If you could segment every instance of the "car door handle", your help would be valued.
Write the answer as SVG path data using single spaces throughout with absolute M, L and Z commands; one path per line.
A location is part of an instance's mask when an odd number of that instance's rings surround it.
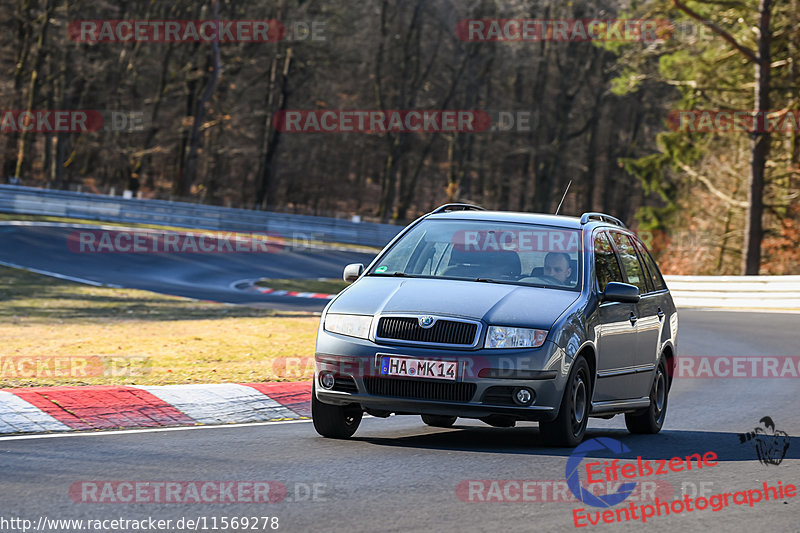
M 638 319 L 638 317 L 632 312 L 631 311 L 629 319 L 632 325 L 634 325 Z
M 665 315 L 662 309 L 660 308 L 658 308 L 657 315 L 660 321 L 661 320 L 663 319 Z

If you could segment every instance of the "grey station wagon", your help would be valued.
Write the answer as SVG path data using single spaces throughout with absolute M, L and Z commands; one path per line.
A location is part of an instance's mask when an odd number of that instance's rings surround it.
M 664 423 L 676 349 L 678 318 L 670 293 L 653 258 L 639 239 L 616 218 L 602 213 L 587 213 L 577 217 L 488 211 L 466 204 L 447 204 L 411 223 L 365 268 L 360 263 L 346 266 L 343 279 L 354 282 L 331 301 L 323 313 L 316 343 L 312 412 L 314 427 L 324 437 L 347 438 L 354 434 L 365 412 L 376 417 L 417 413 L 428 426 L 451 427 L 458 417 L 479 419 L 493 426 L 512 427 L 519 421 L 537 421 L 544 444 L 575 447 L 583 439 L 589 417 L 609 418 L 624 413 L 627 428 L 634 433 L 658 433 Z

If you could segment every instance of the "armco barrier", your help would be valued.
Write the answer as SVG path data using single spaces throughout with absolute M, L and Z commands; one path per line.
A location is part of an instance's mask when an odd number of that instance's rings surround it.
M 172 201 L 131 199 L 93 194 L 5 185 L 0 185 L 0 212 L 68 217 L 109 222 L 140 223 L 210 230 L 252 232 L 267 232 L 281 235 L 287 238 L 383 247 L 401 230 L 402 226 L 362 222 L 358 223 L 342 219 L 229 208 Z
M 800 276 L 664 276 L 676 305 L 680 308 L 716 308 L 766 310 L 800 310 Z
M 321 241 L 382 247 L 401 230 L 401 226 L 371 223 L 358 223 L 341 219 L 238 209 L 170 201 L 129 199 L 92 194 L 5 185 L 0 185 L 0 212 L 68 217 L 111 222 L 154 224 L 168 226 L 225 231 L 264 232 L 279 234 L 289 238 L 301 238 Z M 800 276 L 665 276 L 677 307 L 779 310 L 800 310 Z

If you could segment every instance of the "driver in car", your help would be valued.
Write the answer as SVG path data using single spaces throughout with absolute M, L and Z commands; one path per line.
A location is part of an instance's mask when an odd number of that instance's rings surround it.
M 568 253 L 562 252 L 550 252 L 545 257 L 543 274 L 557 280 L 563 284 L 567 284 L 573 270 L 570 267 L 570 257 Z

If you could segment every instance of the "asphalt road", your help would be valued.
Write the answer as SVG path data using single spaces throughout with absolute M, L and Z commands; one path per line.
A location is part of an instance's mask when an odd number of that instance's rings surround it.
M 14 440 L 0 439 L 0 517 L 80 519 L 145 518 L 172 519 L 205 517 L 209 529 L 215 516 L 278 516 L 280 531 L 573 531 L 573 509 L 605 510 L 571 502 L 464 502 L 455 489 L 465 480 L 564 480 L 568 450 L 542 447 L 535 423 L 509 429 L 490 428 L 479 422 L 461 421 L 451 430 L 424 427 L 418 417 L 392 417 L 388 419 L 367 418 L 350 442 L 319 438 L 309 422 L 268 425 Z M 672 389 L 664 431 L 654 436 L 629 436 L 621 418 L 590 421 L 588 437 L 611 437 L 631 448 L 622 458 L 664 459 L 712 451 L 720 458 L 716 466 L 657 476 L 671 484 L 676 497 L 759 489 L 764 482 L 800 485 L 800 418 L 798 407 L 798 379 L 736 379 L 686 379 L 677 381 Z M 798 315 L 739 313 L 683 310 L 680 314 L 679 353 L 685 355 L 792 355 L 798 353 Z M 288 495 L 279 503 L 256 504 L 136 503 L 75 503 L 69 494 L 70 486 L 81 481 L 278 481 L 287 487 Z M 609 531 L 800 531 L 800 496 L 740 506 L 659 516 L 641 521 L 587 527 Z M 740 444 L 738 434 L 753 430 L 763 416 L 771 416 L 777 428 L 791 435 L 788 451 L 780 465 L 761 465 L 750 443 Z M 587 457 L 613 457 L 593 452 Z
M 274 279 L 299 278 L 340 278 L 345 265 L 358 262 L 367 264 L 374 255 L 356 252 L 302 248 L 289 242 L 279 249 L 269 248 L 272 253 L 78 253 L 68 246 L 68 236 L 79 229 L 93 226 L 32 224 L 28 225 L 0 224 L 0 262 L 57 274 L 90 282 L 152 291 L 158 293 L 226 303 L 258 305 L 281 310 L 321 311 L 328 300 L 274 296 L 238 290 L 231 285 L 245 279 L 269 278 Z

